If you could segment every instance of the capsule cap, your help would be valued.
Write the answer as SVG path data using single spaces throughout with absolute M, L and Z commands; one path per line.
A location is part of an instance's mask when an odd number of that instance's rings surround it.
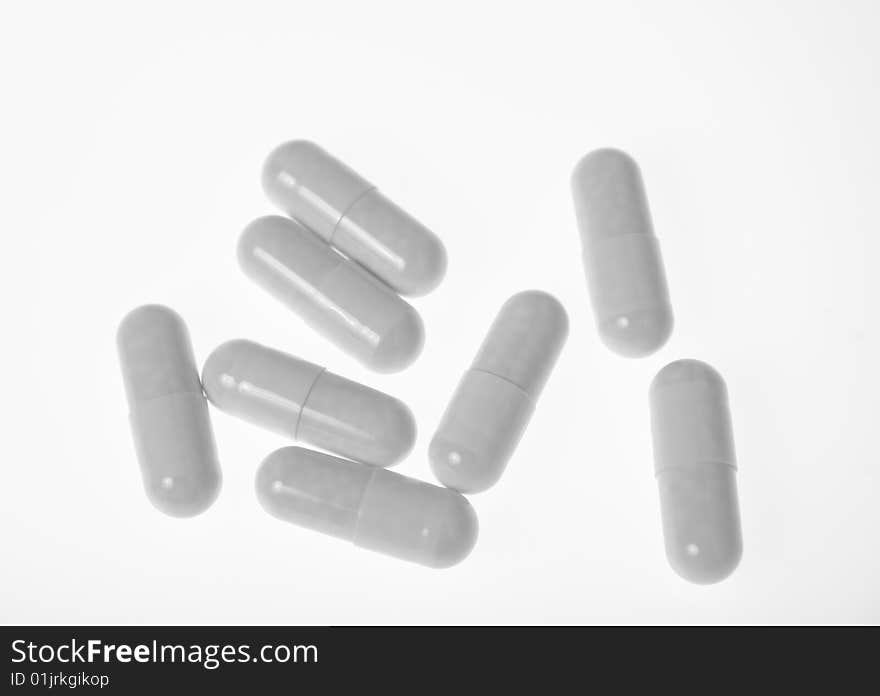
M 117 344 L 127 396 L 130 404 L 176 393 L 202 393 L 188 330 L 182 318 L 173 310 L 162 305 L 151 304 L 141 306 L 128 313 L 123 319 L 117 331 Z
M 598 239 L 632 234 L 653 235 L 653 228 L 640 169 L 634 159 L 623 151 L 612 148 L 602 148 L 589 153 L 580 160 L 573 171 L 571 183 L 576 212 L 583 241 L 589 243 Z
M 324 369 L 306 361 L 248 340 L 236 339 L 222 344 L 211 353 L 203 366 L 202 381 L 207 398 L 219 409 L 288 437 L 297 438 L 297 428 L 307 396 Z
M 515 385 L 535 399 L 539 396 L 551 372 L 568 334 L 568 317 L 561 303 L 550 294 L 539 290 L 529 290 L 517 294 L 508 299 L 500 310 L 476 356 L 472 368 L 493 374 Z
M 726 386 L 722 377 L 712 366 L 698 360 L 686 359 L 668 364 L 658 372 L 651 384 L 650 393 L 655 472 L 673 468 L 700 468 L 706 463 L 717 463 L 736 469 L 737 465 Z
M 373 186 L 356 172 L 314 143 L 304 140 L 295 140 L 281 144 L 272 151 L 264 163 L 262 174 L 262 182 L 265 193 L 273 204 L 290 216 L 297 219 L 326 241 L 330 241 L 334 231 L 345 212 L 353 203 Z

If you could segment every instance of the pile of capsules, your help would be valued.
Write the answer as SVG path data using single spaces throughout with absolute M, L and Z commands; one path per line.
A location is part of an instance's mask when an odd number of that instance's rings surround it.
M 117 339 L 134 440 L 147 495 L 156 507 L 171 516 L 188 517 L 206 510 L 219 494 L 221 475 L 205 397 L 219 409 L 323 451 L 287 446 L 268 455 L 255 475 L 259 502 L 274 517 L 351 541 L 356 545 L 439 569 L 462 561 L 476 545 L 477 516 L 464 495 L 485 491 L 499 480 L 521 437 L 568 335 L 568 318 L 560 302 L 546 292 L 531 290 L 515 294 L 502 306 L 474 360 L 457 387 L 429 446 L 429 458 L 441 487 L 388 471 L 413 449 L 417 429 L 411 411 L 399 400 L 284 352 L 246 340 L 229 341 L 211 352 L 199 377 L 186 325 L 176 313 L 161 305 L 146 305 L 129 312 L 119 327 Z M 375 372 L 402 371 L 418 357 L 424 342 L 424 327 L 416 310 L 400 297 L 425 294 L 439 285 L 446 271 L 446 253 L 439 239 L 362 177 L 313 143 L 293 140 L 274 149 L 263 166 L 263 186 L 270 200 L 288 216 L 260 217 L 245 228 L 238 242 L 238 261 L 246 274 L 320 334 Z M 723 579 L 737 566 L 742 550 L 735 475 L 736 467 L 726 389 L 720 374 L 704 363 L 684 359 L 667 365 L 654 379 L 650 391 L 654 453 L 667 555 L 672 567 L 687 580 L 705 584 Z M 673 322 L 663 266 L 637 164 L 620 150 L 604 149 L 587 154 L 574 169 L 572 185 L 590 295 L 600 335 L 610 349 L 626 357 L 643 357 L 661 348 L 671 333 Z

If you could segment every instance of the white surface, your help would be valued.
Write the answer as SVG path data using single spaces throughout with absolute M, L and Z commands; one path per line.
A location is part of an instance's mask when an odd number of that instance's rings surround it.
M 4 91 L 2 142 L 4 445 L 0 484 L 0 620 L 8 622 L 228 622 L 265 623 L 478 622 L 880 622 L 880 493 L 877 275 L 880 156 L 880 6 L 871 2 L 581 2 L 563 5 L 372 3 L 191 4 L 41 3 L 6 5 L 0 18 L 0 61 Z M 421 430 L 414 454 L 396 470 L 428 479 L 427 445 L 444 407 L 504 298 L 530 286 L 556 293 L 570 312 L 572 333 L 529 429 L 499 486 L 472 498 L 482 525 L 473 556 L 455 569 L 434 572 L 275 521 L 256 502 L 252 483 L 257 464 L 284 440 L 212 410 L 226 480 L 219 502 L 202 517 L 185 522 L 163 517 L 145 499 L 134 457 L 114 344 L 115 327 L 127 310 L 143 302 L 167 302 L 187 319 L 200 361 L 221 341 L 242 336 L 281 348 L 400 397 L 414 409 Z M 296 137 L 312 138 L 361 172 L 443 237 L 450 255 L 449 275 L 436 293 L 413 301 L 428 326 L 427 348 L 413 368 L 392 377 L 371 374 L 321 339 L 245 278 L 234 261 L 237 233 L 252 218 L 272 211 L 258 186 L 261 161 L 276 143 Z M 738 572 L 717 587 L 693 587 L 675 576 L 664 560 L 647 413 L 647 383 L 662 365 L 683 356 L 715 364 L 729 382 L 738 450 L 745 554 Z M 655 356 L 632 362 L 614 356 L 599 344 L 587 300 L 567 176 L 580 154 L 604 144 L 625 148 L 640 162 L 666 262 L 677 325 L 671 342 Z

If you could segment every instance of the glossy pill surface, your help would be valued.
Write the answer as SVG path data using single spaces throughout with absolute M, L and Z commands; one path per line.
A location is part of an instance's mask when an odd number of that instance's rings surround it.
M 460 382 L 429 447 L 429 455 L 433 472 L 444 485 L 468 494 L 487 490 L 499 480 L 530 419 L 537 401 L 568 335 L 568 321 L 566 313 L 560 302 L 546 292 L 531 290 L 514 295 L 502 307 L 470 368 Z
M 434 568 L 445 568 L 461 562 L 473 549 L 478 533 L 478 522 L 474 510 L 465 498 L 454 491 L 406 477 L 386 469 L 370 466 L 297 447 L 286 447 L 271 453 L 261 464 L 256 477 L 256 493 L 263 507 L 272 515 L 282 520 L 350 541 L 359 546 Z
M 445 248 L 433 233 L 383 195 L 375 186 L 315 144 L 303 139 L 282 144 L 270 154 L 264 165 L 262 178 L 264 189 L 272 202 L 290 216 L 297 219 L 327 242 L 366 268 L 396 291 L 405 295 L 422 295 L 435 288 L 443 278 L 447 264 Z
M 705 584 L 717 582 L 727 577 L 738 565 L 742 552 L 742 544 L 736 478 L 737 468 L 726 386 L 720 374 L 709 365 L 695 360 L 680 360 L 667 365 L 655 376 L 650 389 L 650 398 L 655 471 L 659 489 L 666 555 L 671 566 L 680 576 L 694 583 Z
M 417 312 L 397 295 L 358 265 L 340 255 L 297 221 L 277 216 L 258 218 L 245 228 L 238 242 L 238 259 L 243 270 L 250 278 L 299 315 L 308 325 L 366 366 L 378 372 L 396 372 L 410 365 L 420 353 L 424 342 L 423 324 Z
M 294 439 L 360 462 L 381 466 L 395 465 L 412 449 L 416 435 L 415 421 L 408 407 L 400 401 L 383 393 L 329 372 L 323 368 L 296 357 L 247 340 L 234 340 L 223 344 L 213 351 L 203 366 L 202 381 L 207 398 L 221 410 Z
M 207 509 L 217 497 L 221 486 L 221 477 L 215 443 L 187 329 L 182 319 L 169 308 L 158 305 L 144 305 L 130 312 L 122 321 L 117 332 L 117 346 L 128 401 L 131 427 L 146 493 L 154 506 L 166 514 L 178 517 L 194 516 Z
M 583 261 L 594 314 L 600 336 L 608 348 L 622 356 L 634 358 L 646 356 L 659 349 L 668 339 L 673 329 L 673 317 L 659 244 L 654 232 L 640 171 L 634 160 L 624 152 L 612 149 L 599 149 L 588 154 L 580 160 L 572 175 L 571 184 L 583 250 Z

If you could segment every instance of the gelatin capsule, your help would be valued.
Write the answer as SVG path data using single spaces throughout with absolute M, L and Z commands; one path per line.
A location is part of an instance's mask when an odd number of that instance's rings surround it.
M 117 332 L 117 344 L 130 413 L 130 421 L 137 454 L 147 495 L 154 506 L 168 515 L 179 517 L 193 516 L 206 510 L 215 500 L 221 487 L 221 475 L 206 402 L 202 390 L 188 332 L 183 320 L 171 309 L 158 305 L 145 305 L 131 311 L 122 321 Z
M 465 498 L 457 492 L 410 478 L 388 470 L 338 458 L 298 447 L 286 447 L 273 452 L 261 464 L 256 477 L 257 496 L 264 508 L 275 517 L 310 529 L 351 541 L 358 546 L 435 568 L 449 567 L 463 560 L 474 547 L 478 532 L 478 522 L 474 510 Z
M 366 268 L 396 291 L 405 295 L 422 295 L 435 288 L 443 278 L 447 264 L 445 248 L 433 233 L 383 195 L 377 188 L 347 166 L 313 143 L 302 140 L 283 143 L 271 153 L 265 162 L 262 178 L 264 189 L 272 202 L 290 216 L 297 219 L 327 242 Z
M 726 386 L 720 374 L 709 365 L 695 360 L 679 360 L 664 367 L 655 377 L 650 388 L 650 396 L 655 472 L 659 488 L 666 555 L 671 566 L 680 576 L 694 583 L 705 584 L 718 582 L 734 571 L 741 557 L 742 545 L 736 479 L 737 468 Z
M 640 171 L 634 160 L 624 152 L 612 149 L 600 149 L 585 155 L 574 169 L 571 184 L 583 250 L 583 259 L 592 305 L 600 336 L 608 348 L 625 357 L 642 357 L 657 351 L 668 339 L 673 329 L 673 317 L 659 244 L 654 232 Z
M 484 491 L 496 483 L 502 474 L 530 419 L 536 402 L 563 346 L 568 332 L 568 320 L 564 308 L 554 297 L 544 292 L 532 290 L 513 295 L 502 307 L 470 368 L 460 382 L 429 447 L 431 466 L 438 479 L 446 486 L 467 493 Z
M 219 409 L 294 439 L 360 462 L 381 466 L 397 464 L 414 447 L 416 427 L 411 411 L 400 401 L 383 393 L 331 373 L 323 368 L 301 359 L 247 340 L 233 340 L 223 344 L 213 351 L 203 366 L 202 381 L 207 398 Z
M 339 254 L 296 221 L 278 216 L 258 218 L 245 228 L 239 240 L 238 257 L 241 267 L 250 278 L 299 315 L 308 325 L 366 366 L 378 372 L 396 372 L 410 365 L 420 353 L 424 342 L 423 324 L 417 312 L 397 295 L 362 268 Z

